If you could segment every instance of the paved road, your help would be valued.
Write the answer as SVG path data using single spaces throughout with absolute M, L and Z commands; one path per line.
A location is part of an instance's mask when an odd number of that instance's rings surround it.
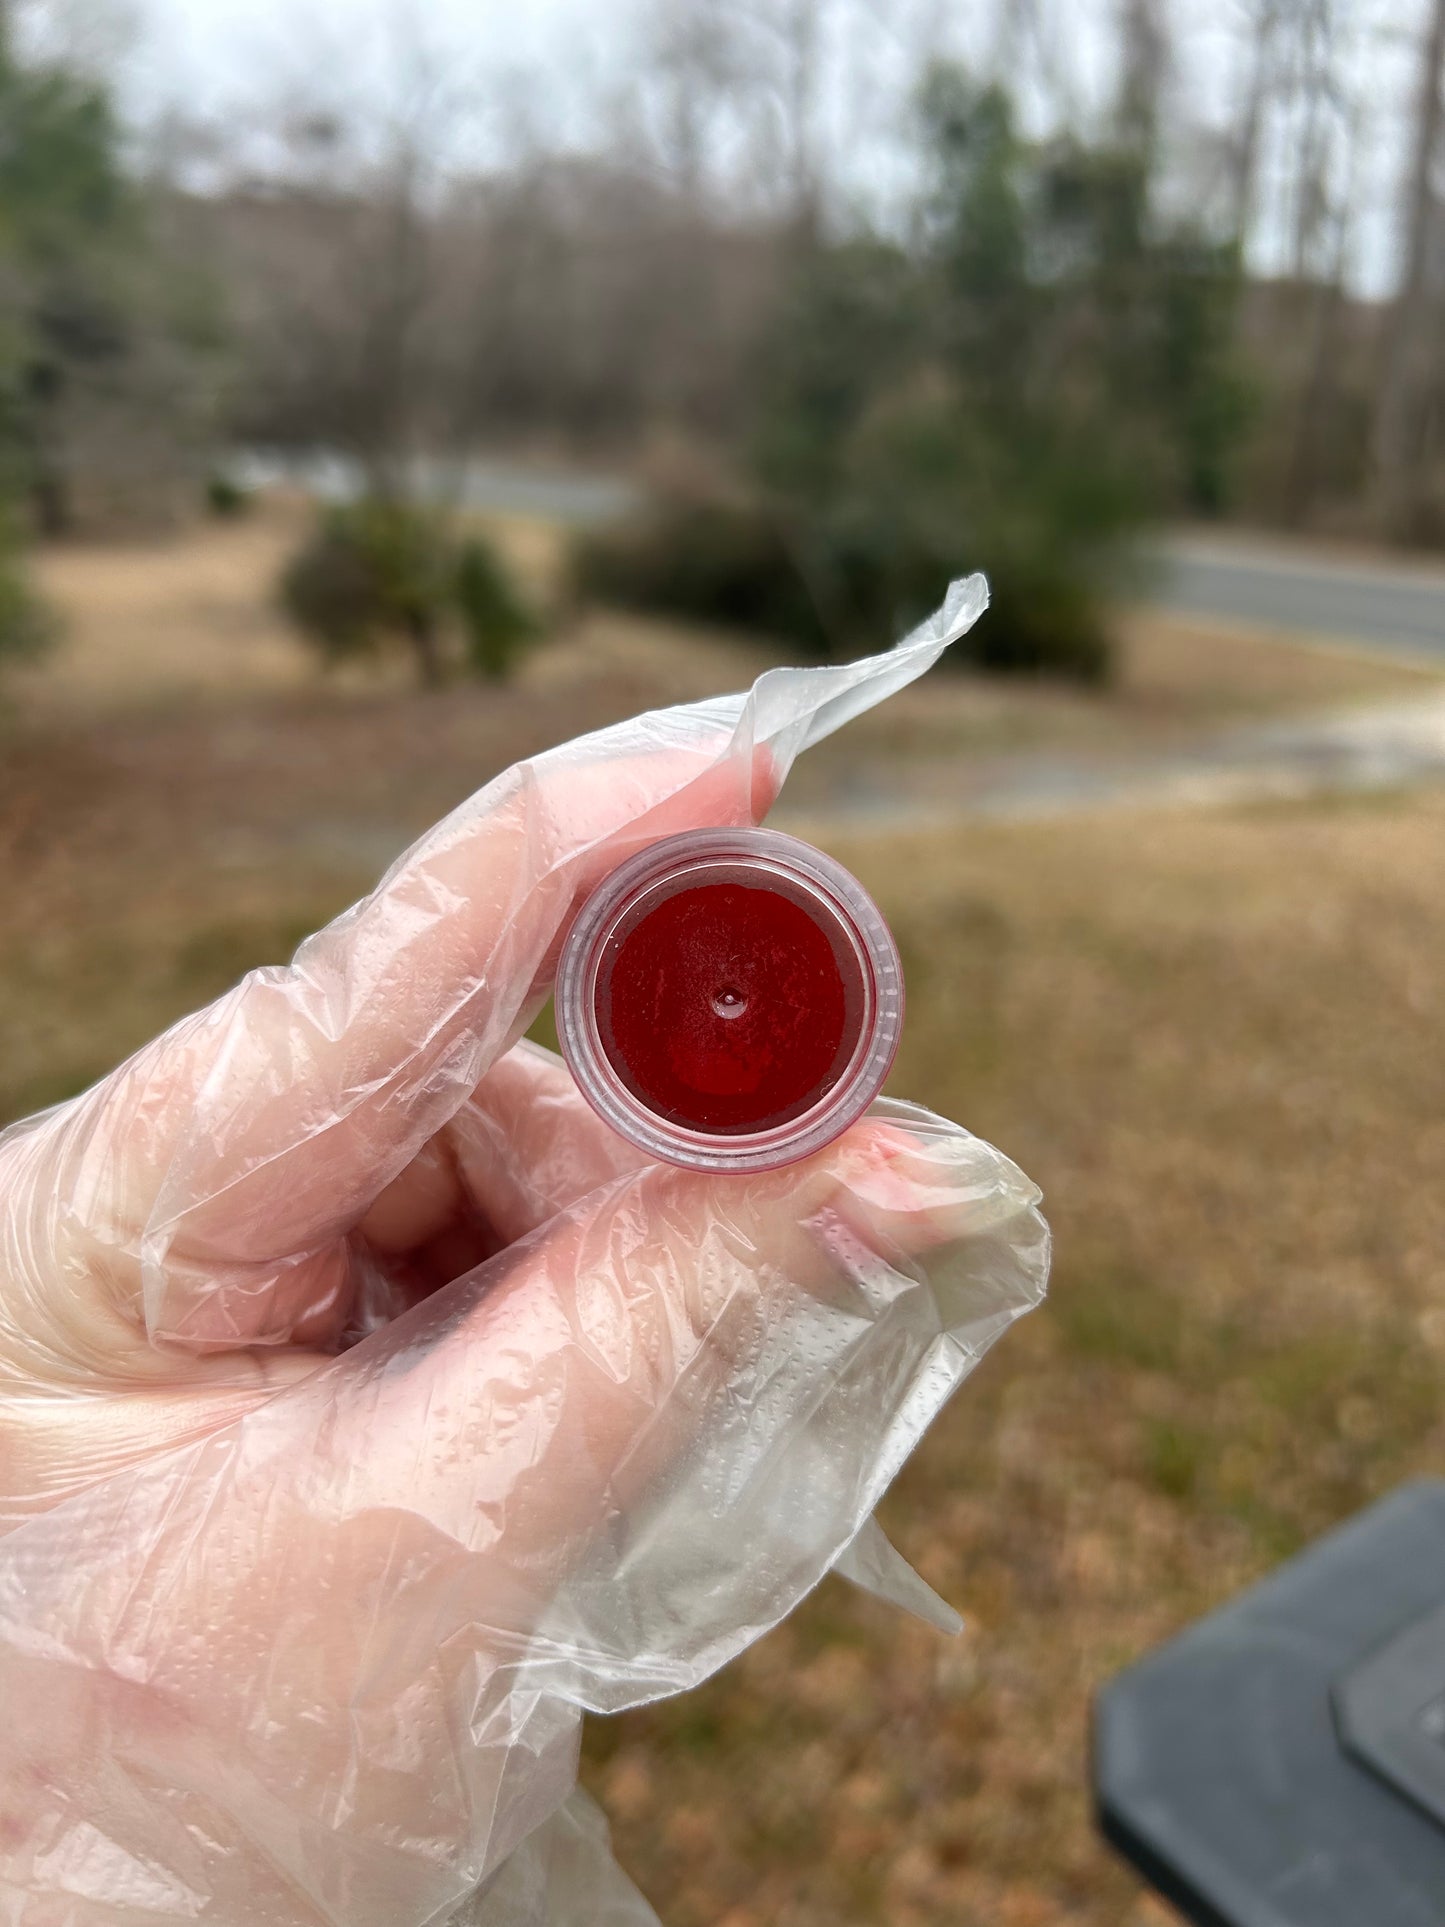
M 1445 656 L 1445 566 L 1338 561 L 1287 549 L 1267 550 L 1245 542 L 1177 536 L 1159 546 L 1160 565 L 1150 598 L 1166 608 L 1287 629 L 1367 645 Z
M 1235 727 L 1188 746 L 1157 753 L 1070 755 L 1057 752 L 949 759 L 946 767 L 854 767 L 831 788 L 802 806 L 798 827 L 819 817 L 864 828 L 954 820 L 961 816 L 1028 817 L 1102 808 L 1215 803 L 1445 783 L 1445 696 L 1430 693 L 1414 700 L 1345 714 Z M 1445 565 L 1347 561 L 1253 540 L 1180 534 L 1158 541 L 1152 599 L 1167 608 L 1445 659 Z M 575 527 L 623 515 L 638 497 L 623 477 L 531 469 L 504 462 L 472 461 L 455 470 L 427 464 L 419 476 L 422 485 L 492 512 L 528 513 Z M 354 464 L 322 452 L 298 463 L 251 452 L 240 464 L 247 481 L 298 480 L 331 500 L 354 495 L 361 481 Z
M 1445 656 L 1445 565 L 1340 561 L 1286 546 L 1273 548 L 1257 541 L 1180 534 L 1155 544 L 1158 565 L 1148 598 L 1168 608 L 1381 647 Z M 624 514 L 639 499 L 635 485 L 620 475 L 528 467 L 508 461 L 472 459 L 455 468 L 438 462 L 420 464 L 420 485 L 484 510 L 536 515 L 569 526 L 586 526 Z M 251 485 L 289 478 L 332 500 L 356 494 L 362 477 L 353 462 L 323 450 L 300 459 L 251 450 L 238 455 L 238 473 Z M 986 567 L 987 557 L 965 559 Z
M 534 467 L 504 461 L 473 458 L 459 464 L 425 460 L 412 464 L 411 480 L 424 493 L 489 513 L 533 516 L 568 527 L 589 526 L 624 514 L 638 501 L 638 491 L 628 479 L 610 474 Z M 247 487 L 269 487 L 282 482 L 303 488 L 326 501 L 353 500 L 364 485 L 363 471 L 353 459 L 323 449 L 301 454 L 252 449 L 236 451 L 231 463 L 238 481 Z

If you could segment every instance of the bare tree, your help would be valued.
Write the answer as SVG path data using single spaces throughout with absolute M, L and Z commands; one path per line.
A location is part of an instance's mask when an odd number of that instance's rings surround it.
M 1284 487 L 1284 511 L 1292 521 L 1304 520 L 1320 488 L 1322 455 L 1338 410 L 1341 331 L 1346 301 L 1346 279 L 1359 185 L 1362 103 L 1357 93 L 1347 103 L 1340 121 L 1341 178 L 1333 201 L 1321 181 L 1318 190 L 1324 203 L 1321 217 L 1327 254 L 1323 264 L 1315 268 L 1310 295 L 1307 350 L 1296 410 L 1291 459 Z M 1311 264 L 1298 237 L 1296 256 L 1302 267 Z
M 1143 152 L 1152 152 L 1157 143 L 1161 105 L 1170 63 L 1170 41 L 1163 0 L 1121 0 L 1119 19 L 1121 59 L 1117 118 L 1122 137 Z
M 1246 68 L 1240 95 L 1241 113 L 1230 143 L 1229 188 L 1229 231 L 1242 243 L 1248 237 L 1254 215 L 1260 149 L 1266 115 L 1277 86 L 1277 32 L 1282 0 L 1256 0 L 1247 21 Z
M 453 418 L 446 405 L 445 356 L 440 336 L 444 286 L 454 267 L 444 258 L 437 219 L 448 189 L 448 163 L 461 121 L 475 106 L 466 84 L 418 26 L 395 14 L 382 92 L 340 51 L 314 68 L 325 79 L 284 83 L 257 119 L 269 130 L 265 143 L 236 154 L 228 190 L 203 210 L 236 308 L 244 362 L 238 405 L 241 434 L 260 441 L 308 439 L 355 459 L 371 493 L 395 498 L 406 492 L 415 456 L 432 452 Z
M 1426 451 L 1426 400 L 1438 380 L 1438 344 L 1429 325 L 1432 292 L 1428 269 L 1438 202 L 1431 182 L 1441 140 L 1442 79 L 1445 75 L 1445 0 L 1433 0 L 1421 48 L 1411 161 L 1403 196 L 1403 266 L 1400 285 L 1384 338 L 1374 422 L 1374 460 L 1381 505 L 1387 526 L 1398 535 L 1414 534 L 1419 520 Z
M 1296 121 L 1293 218 L 1291 240 L 1291 264 L 1294 281 L 1304 283 L 1320 265 L 1316 256 L 1329 223 L 1331 203 L 1330 179 L 1334 158 L 1337 96 L 1335 66 L 1338 14 L 1335 0 L 1295 0 L 1291 10 Z
M 767 44 L 763 67 L 771 76 L 770 94 L 781 154 L 781 176 L 786 218 L 802 238 L 816 238 L 822 215 L 824 165 L 817 120 L 830 0 L 758 0 L 743 12 Z
M 685 200 L 701 205 L 714 185 L 711 168 L 723 137 L 749 111 L 751 86 L 757 79 L 746 37 L 731 7 L 718 0 L 657 0 L 643 24 L 641 109 L 649 144 L 664 172 Z
M 1066 128 L 1078 124 L 1078 101 L 1069 59 L 1068 22 L 1071 16 L 1066 7 L 1051 7 L 1047 0 L 1000 0 L 993 22 L 992 44 L 983 63 L 987 73 L 1015 99 L 1034 89 L 1054 121 Z

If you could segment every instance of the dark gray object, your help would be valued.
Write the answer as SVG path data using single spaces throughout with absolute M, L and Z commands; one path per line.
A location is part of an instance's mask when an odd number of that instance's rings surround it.
M 1118 1677 L 1099 1695 L 1095 1718 L 1094 1789 L 1102 1831 L 1160 1892 L 1201 1927 L 1445 1927 L 1445 1739 L 1445 1575 L 1445 1482 L 1424 1482 L 1403 1488 L 1322 1539 L 1270 1578 Z

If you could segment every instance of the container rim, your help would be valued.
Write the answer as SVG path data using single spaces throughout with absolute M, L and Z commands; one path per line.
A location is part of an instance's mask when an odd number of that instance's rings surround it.
M 566 937 L 560 957 L 555 992 L 556 1027 L 562 1054 L 582 1094 L 606 1124 L 655 1159 L 698 1171 L 746 1173 L 769 1170 L 797 1161 L 826 1146 L 861 1117 L 880 1092 L 898 1050 L 904 1014 L 903 973 L 897 947 L 880 911 L 859 881 L 827 854 L 802 840 L 776 830 L 742 827 L 685 832 L 663 839 L 621 863 L 585 900 Z M 597 979 L 610 937 L 641 897 L 667 884 L 721 868 L 737 868 L 763 885 L 770 874 L 807 895 L 813 915 L 827 919 L 858 958 L 865 990 L 863 1019 L 853 1053 L 824 1095 L 800 1115 L 762 1131 L 713 1135 L 684 1126 L 653 1111 L 622 1080 L 603 1047 L 597 1012 Z

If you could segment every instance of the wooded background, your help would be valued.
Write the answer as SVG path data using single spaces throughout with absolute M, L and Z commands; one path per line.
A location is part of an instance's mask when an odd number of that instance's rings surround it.
M 452 580 L 455 545 L 424 528 L 479 453 L 606 467 L 651 490 L 653 526 L 578 562 L 584 592 L 772 632 L 803 651 L 843 652 L 908 626 L 962 566 L 986 566 L 996 594 L 983 667 L 1108 674 L 1109 616 L 1151 521 L 1208 518 L 1424 547 L 1445 544 L 1445 0 L 1234 0 L 1202 26 L 1190 0 L 898 0 L 639 0 L 609 12 L 610 65 L 506 68 L 441 9 L 349 9 L 353 33 L 298 10 L 273 67 L 253 59 L 230 106 L 134 91 L 117 0 L 6 0 L 0 7 L 0 546 L 0 651 L 35 652 L 50 630 L 18 563 L 27 542 L 235 507 L 237 451 L 336 468 L 351 495 L 383 507 L 321 532 L 292 613 L 332 655 L 390 631 L 412 640 L 423 676 L 444 673 L 442 592 L 420 618 L 406 570 Z M 495 637 L 471 659 L 504 664 Z

